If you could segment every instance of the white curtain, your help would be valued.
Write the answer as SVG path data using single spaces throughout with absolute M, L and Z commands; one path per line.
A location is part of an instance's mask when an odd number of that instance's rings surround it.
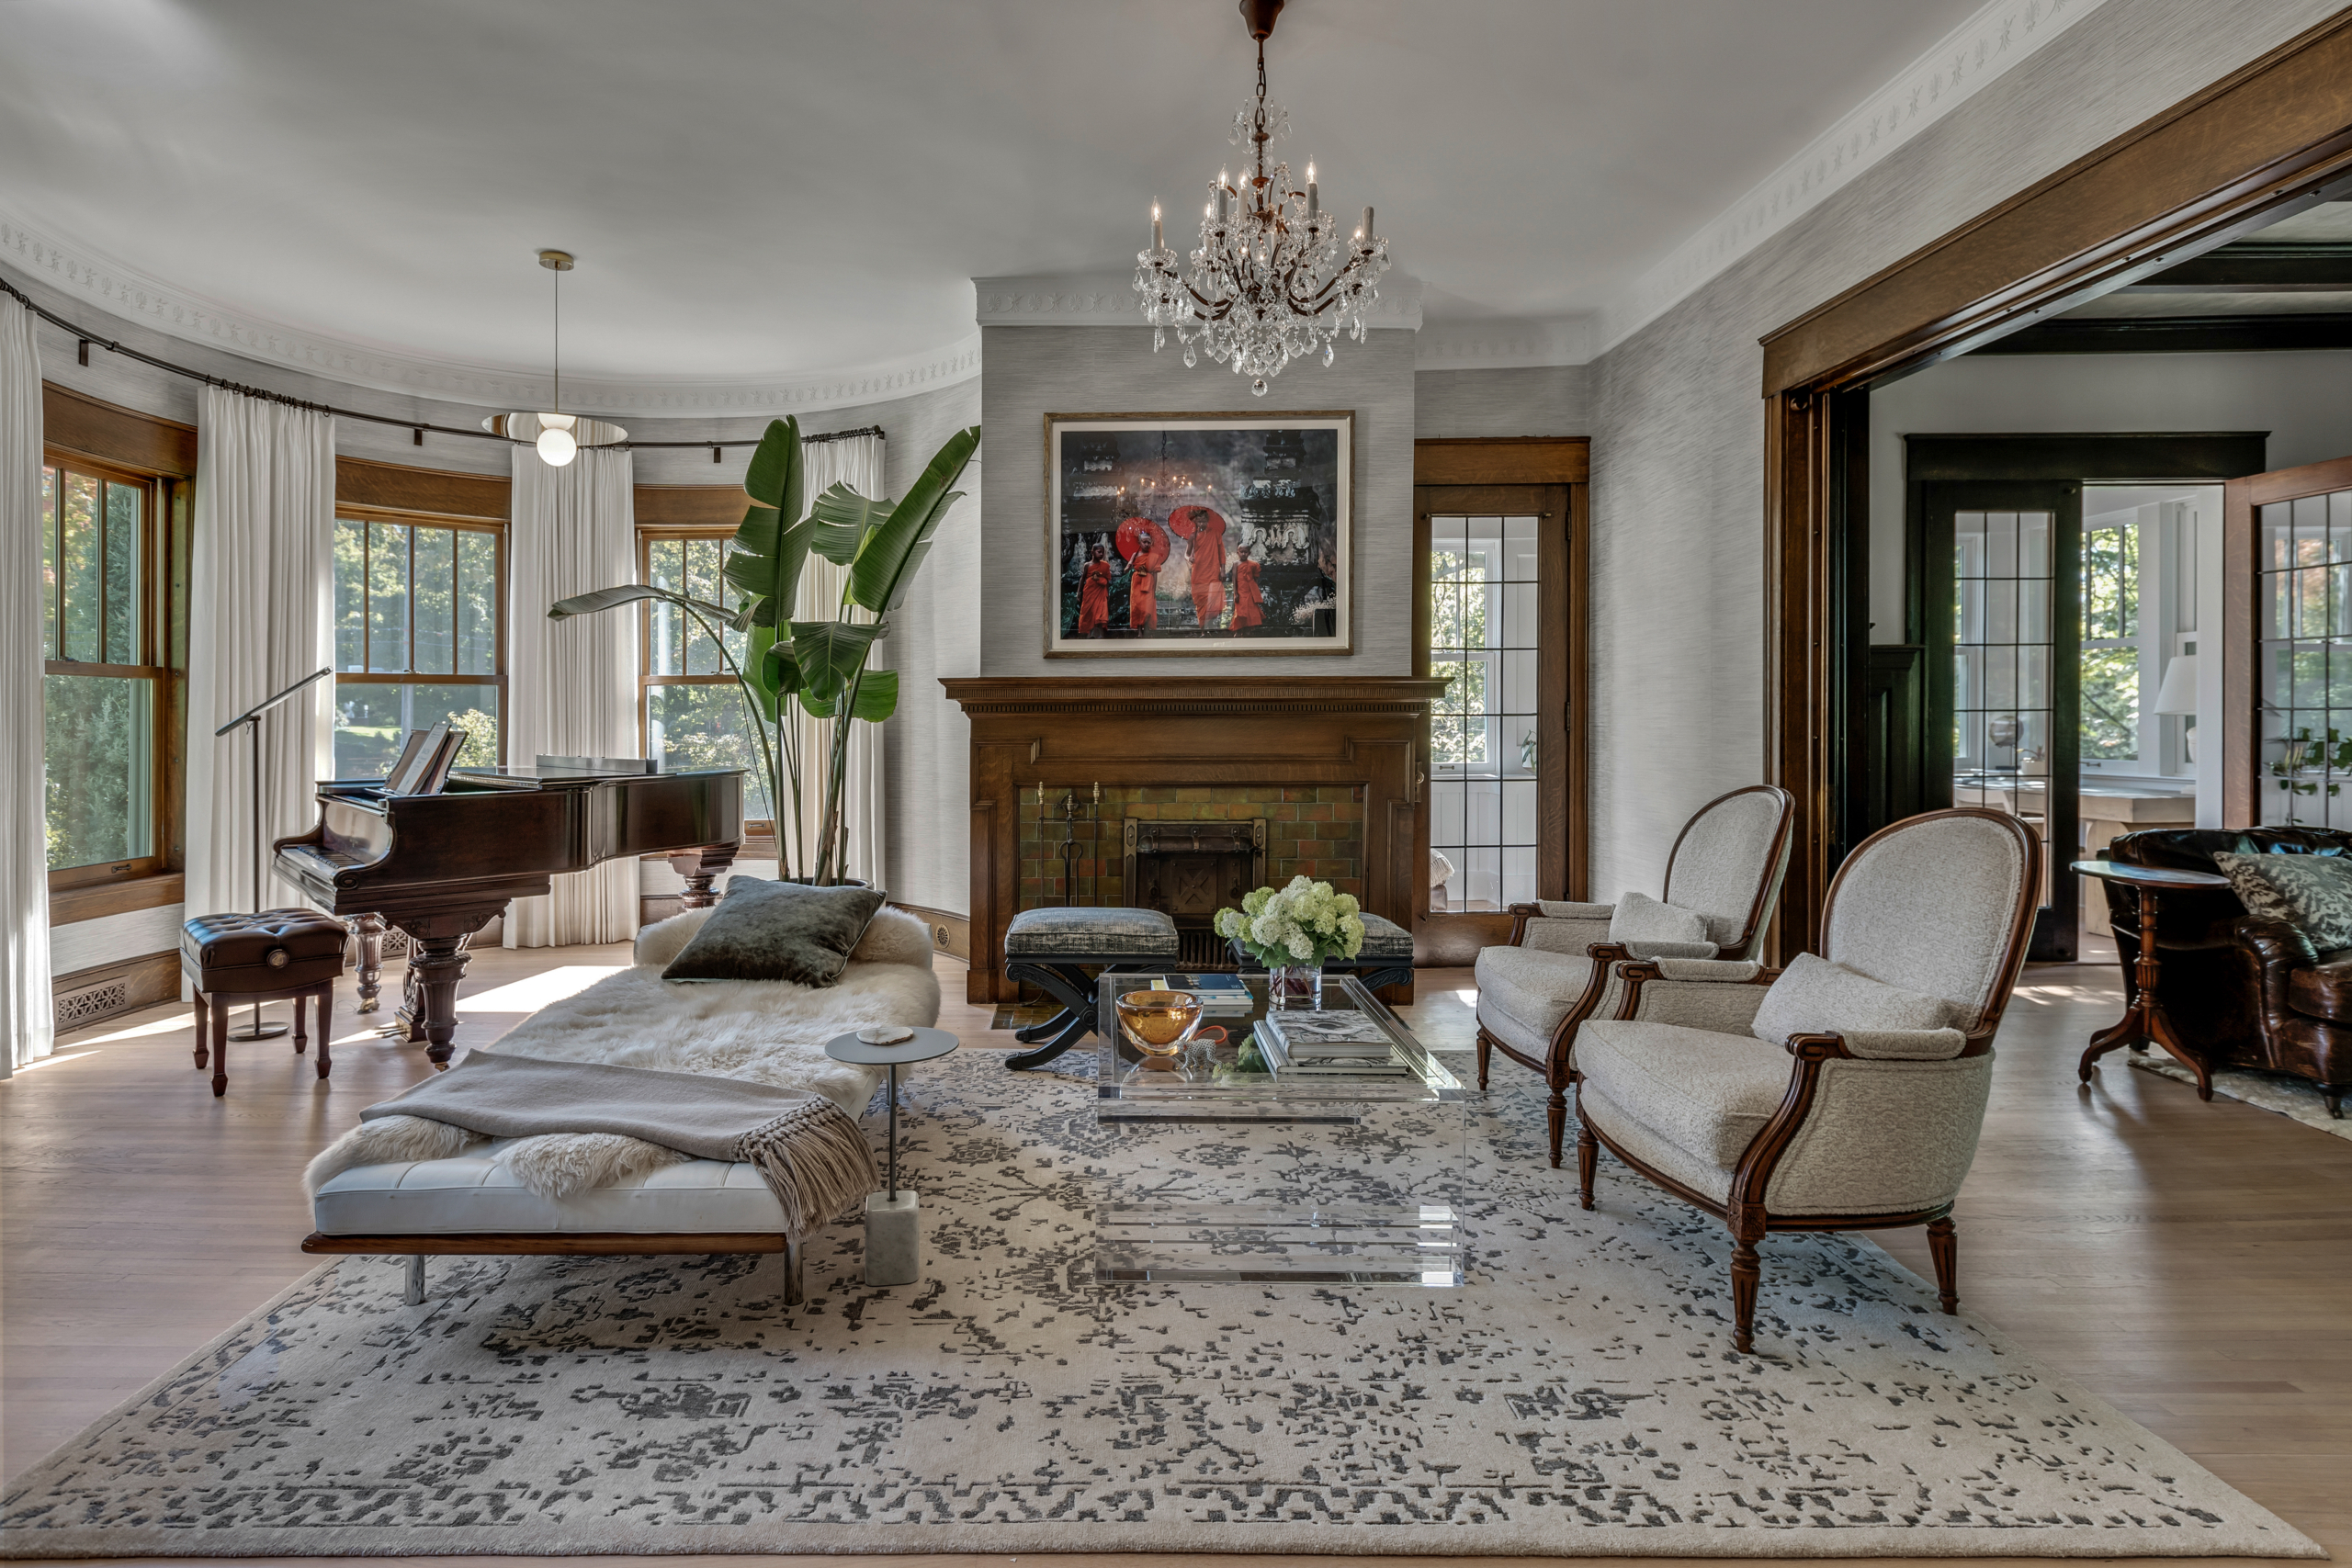
M 333 680 L 322 681 L 272 712 L 263 721 L 260 778 L 254 778 L 249 738 L 241 730 L 215 739 L 214 728 L 308 673 L 332 664 L 334 426 L 331 416 L 208 386 L 201 390 L 192 542 L 188 660 L 187 908 L 190 915 L 287 907 L 296 897 L 268 865 L 268 840 L 306 831 L 315 820 L 316 781 L 333 776 Z M 253 804 L 257 789 L 262 804 L 263 883 L 255 887 Z
M 0 636 L 14 651 L 0 660 L 0 1015 L 8 1030 L 9 1050 L 0 1060 L 0 1077 L 51 1052 L 53 1038 L 46 872 L 43 684 L 44 592 L 41 541 L 42 389 L 31 311 L 0 302 L 0 540 L 5 540 L 5 560 L 0 560 Z
M 508 603 L 509 709 L 505 721 L 507 762 L 527 768 L 538 755 L 628 757 L 641 754 L 636 707 L 638 685 L 637 615 L 621 610 L 551 622 L 546 612 L 558 599 L 636 581 L 631 454 L 583 447 L 565 468 L 551 468 L 527 445 L 514 447 Z M 625 856 L 584 872 L 558 875 L 550 895 L 513 901 L 503 925 L 507 947 L 556 946 L 629 941 L 639 928 L 639 865 Z
M 851 728 L 842 813 L 846 830 L 845 875 L 883 886 L 886 814 L 883 727 L 857 721 Z M 885 441 L 878 434 L 830 441 L 810 441 L 804 448 L 804 494 L 810 505 L 824 490 L 841 482 L 872 500 L 885 498 Z M 831 768 L 831 723 L 812 718 L 796 705 L 794 710 L 801 759 L 804 813 L 794 864 L 805 874 L 814 867 Z M 836 619 L 848 577 L 848 570 L 811 554 L 804 570 L 794 619 Z M 869 667 L 885 668 L 893 664 L 889 639 L 876 644 Z M 779 822 L 779 835 L 790 835 L 792 823 Z M 855 619 L 870 618 L 859 610 Z

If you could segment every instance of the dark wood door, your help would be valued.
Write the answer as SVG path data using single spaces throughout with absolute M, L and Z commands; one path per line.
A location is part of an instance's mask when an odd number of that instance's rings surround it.
M 1429 870 L 1421 884 L 1415 928 L 1422 963 L 1469 963 L 1478 948 L 1508 941 L 1512 902 L 1582 897 L 1582 715 L 1574 693 L 1581 671 L 1583 611 L 1577 596 L 1581 484 L 1424 485 L 1416 487 L 1416 541 L 1423 584 L 1416 606 L 1417 671 L 1449 681 L 1432 716 L 1424 802 Z
M 2231 479 L 2224 489 L 2222 660 L 2222 824 L 2231 828 L 2264 824 L 2352 829 L 2352 457 Z
M 1927 677 L 1924 806 L 1982 806 L 2010 812 L 2035 829 L 2043 845 L 2042 890 L 2030 955 L 2036 962 L 2071 962 L 2076 957 L 2079 879 L 2059 872 L 2075 856 L 2079 837 L 2081 484 L 2069 480 L 1934 481 L 1922 486 Z

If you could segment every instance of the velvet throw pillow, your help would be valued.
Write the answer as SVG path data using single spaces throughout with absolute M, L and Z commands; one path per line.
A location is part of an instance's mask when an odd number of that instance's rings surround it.
M 1621 944 L 1633 942 L 1690 943 L 1706 943 L 1709 936 L 1705 917 L 1634 891 L 1623 894 L 1614 907 L 1609 928 L 1609 942 Z
M 1782 1045 L 1792 1034 L 1803 1033 L 1937 1030 L 1958 1025 L 1951 1007 L 1944 1000 L 1890 986 L 1814 954 L 1799 953 L 1769 989 L 1751 1026 L 1758 1039 Z
M 887 894 L 864 887 L 823 886 L 737 876 L 731 879 L 723 898 L 693 938 L 662 972 L 664 980 L 710 981 L 726 980 L 788 981 L 813 987 L 830 987 L 838 980 L 865 931 L 886 901 Z
M 2250 914 L 2300 926 L 2319 953 L 2352 947 L 2352 862 L 2337 856 L 2218 853 L 2214 860 Z

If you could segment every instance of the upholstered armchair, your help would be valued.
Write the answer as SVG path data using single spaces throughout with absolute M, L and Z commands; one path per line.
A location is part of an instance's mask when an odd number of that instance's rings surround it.
M 1543 1075 L 1547 1085 L 1551 1166 L 1561 1167 L 1576 1032 L 1587 1019 L 1612 1012 L 1623 963 L 1634 957 L 1743 958 L 1768 926 L 1787 866 L 1792 798 L 1778 787 L 1755 784 L 1708 802 L 1684 827 L 1670 852 L 1662 901 L 1631 894 L 1616 905 L 1552 901 L 1511 906 L 1513 920 L 1508 945 L 1482 949 L 1476 959 L 1478 1085 L 1487 1089 L 1494 1052 Z
M 1601 1147 L 1668 1192 L 1726 1221 L 1734 1244 L 1730 1267 L 1736 1349 L 1750 1351 L 1760 1273 L 1758 1245 L 1770 1232 L 1928 1227 L 1942 1310 L 1957 1312 L 1956 1231 L 1950 1213 L 1975 1152 L 1993 1069 L 1992 1039 L 2023 961 L 2038 894 L 2040 852 L 2034 829 L 2005 813 L 1962 808 L 1907 818 L 1867 839 L 1842 864 L 1826 896 L 1821 956 L 1801 955 L 1782 972 L 1750 963 L 1672 958 L 1625 963 L 1617 1018 L 1587 1021 L 1577 1043 L 1579 1203 L 1590 1210 Z

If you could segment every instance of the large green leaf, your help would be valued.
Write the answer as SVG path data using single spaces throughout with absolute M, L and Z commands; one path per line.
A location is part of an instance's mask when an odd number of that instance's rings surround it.
M 857 624 L 837 621 L 791 622 L 791 650 L 804 683 L 804 705 L 810 701 L 832 705 L 861 669 L 873 643 L 883 634 L 880 624 Z
M 829 488 L 816 499 L 810 514 L 820 527 L 811 547 L 835 564 L 849 565 L 854 561 L 870 533 L 888 520 L 895 507 L 889 501 L 873 501 L 859 494 L 843 480 Z
M 956 432 L 942 447 L 908 493 L 867 536 L 850 569 L 850 599 L 878 615 L 885 615 L 901 604 L 943 516 L 959 495 L 950 488 L 967 465 L 980 442 L 979 426 Z
M 571 596 L 549 606 L 548 618 L 559 620 L 650 600 L 665 601 L 688 606 L 715 619 L 732 624 L 733 613 L 700 600 L 656 586 L 639 584 L 625 584 Z
M 744 487 L 752 502 L 779 513 L 788 522 L 796 522 L 804 515 L 802 490 L 805 473 L 802 442 L 796 416 L 770 423 L 747 468 Z
M 808 553 L 810 533 L 803 529 L 802 495 L 803 471 L 801 443 L 797 419 L 771 422 L 746 473 L 745 487 L 751 502 L 724 569 L 727 580 L 742 594 L 743 604 L 736 618 L 743 625 L 770 626 L 789 616 Z
M 867 670 L 861 678 L 851 711 L 854 718 L 880 724 L 895 713 L 899 695 L 899 672 L 894 670 Z

